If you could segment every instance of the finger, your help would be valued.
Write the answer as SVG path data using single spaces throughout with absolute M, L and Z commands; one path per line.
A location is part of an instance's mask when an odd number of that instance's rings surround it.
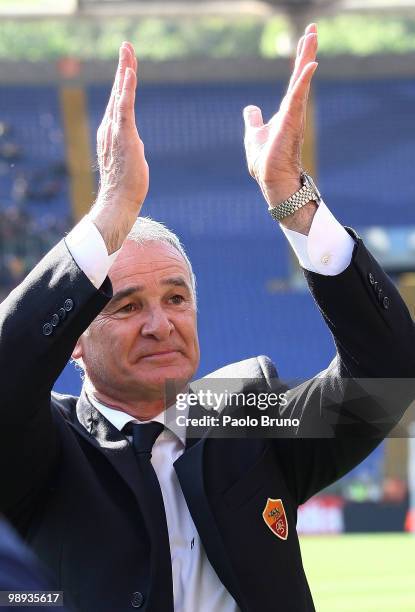
M 298 78 L 302 71 L 305 65 L 310 62 L 315 60 L 316 54 L 317 54 L 318 42 L 317 34 L 312 32 L 307 34 L 302 37 L 302 41 L 301 46 L 299 42 L 300 52 L 297 56 L 295 64 L 292 75 L 290 81 L 290 87 L 292 87 Z
M 301 55 L 305 37 L 307 36 L 307 34 L 313 33 L 317 34 L 317 25 L 314 23 L 310 23 L 306 28 L 303 36 L 299 39 L 296 52 L 296 62 Z
M 303 35 L 299 40 L 298 42 L 294 65 L 287 91 L 289 91 L 295 81 L 295 78 L 298 73 L 298 67 L 301 60 L 302 53 L 304 45 L 305 35 Z
M 120 57 L 119 64 L 119 68 L 117 73 L 117 77 L 115 85 L 115 98 L 112 113 L 111 120 L 115 123 L 119 121 L 119 108 L 120 100 L 123 90 L 126 71 L 130 68 L 132 61 L 130 50 L 125 45 L 125 43 L 123 43 L 120 48 L 119 57 Z
M 318 62 L 311 62 L 304 67 L 302 72 L 297 81 L 294 85 L 290 93 L 286 97 L 285 104 L 290 115 L 298 117 L 299 122 L 304 115 L 304 114 L 309 94 L 312 77 L 316 70 L 318 65 Z
M 116 72 L 108 103 L 103 117 L 102 126 L 109 120 L 107 119 L 112 119 L 115 100 L 118 84 L 118 79 L 120 67 L 121 59 L 121 47 L 119 53 L 119 58 Z
M 316 23 L 311 23 L 309 24 L 308 24 L 305 30 L 305 35 L 309 34 L 310 33 L 317 33 L 317 27 Z
M 118 105 L 117 121 L 119 125 L 135 126 L 135 114 L 134 110 L 135 98 L 135 94 L 137 79 L 135 72 L 131 67 L 128 66 L 123 83 L 123 87 Z
M 263 120 L 261 108 L 251 105 L 244 108 L 243 113 L 244 120 L 245 124 L 245 132 L 252 128 L 258 128 L 263 126 Z
M 134 47 L 130 42 L 126 41 L 124 43 L 123 41 L 123 46 L 127 47 L 129 49 L 132 59 L 132 66 L 133 70 L 137 73 L 137 60 Z
M 117 96 L 120 92 L 120 85 L 122 82 L 123 76 L 121 80 L 121 72 L 125 72 L 126 66 L 126 62 L 128 62 L 128 56 L 123 50 L 124 42 L 119 49 L 119 59 L 117 69 L 115 76 L 113 85 L 108 103 L 104 114 L 103 123 L 107 122 L 106 121 L 114 119 L 114 111 L 115 101 Z
M 138 81 L 138 62 L 135 51 L 134 47 L 131 43 L 127 42 L 124 42 L 123 45 L 125 45 L 129 50 L 131 55 L 132 61 L 132 69 L 133 69 L 135 73 L 137 78 L 137 83 Z
M 120 96 L 122 92 L 123 88 L 125 74 L 127 69 L 128 68 L 132 67 L 133 63 L 132 55 L 130 49 L 123 43 L 120 49 L 120 57 L 119 68 L 117 76 L 117 95 Z
M 290 92 L 294 86 L 304 69 L 305 65 L 315 60 L 317 52 L 318 42 L 316 33 L 309 33 L 304 37 L 300 55 L 297 57 L 293 71 L 290 80 L 287 91 Z
M 305 36 L 303 36 L 299 39 L 296 52 L 296 63 L 301 54 L 302 50 Z

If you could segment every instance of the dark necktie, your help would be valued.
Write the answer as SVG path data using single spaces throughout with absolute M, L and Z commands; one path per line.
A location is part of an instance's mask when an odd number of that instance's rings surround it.
M 157 422 L 152 422 L 148 423 L 140 424 L 129 423 L 131 433 L 133 440 L 133 445 L 136 456 L 139 461 L 150 462 L 153 445 L 158 437 L 164 429 L 164 424 Z
M 149 531 L 151 546 L 151 561 L 150 598 L 156 611 L 162 605 L 166 610 L 166 598 L 172 602 L 173 592 L 170 546 L 169 544 L 167 524 L 162 494 L 156 473 L 151 463 L 152 448 L 157 438 L 164 428 L 163 424 L 156 422 L 141 424 L 130 423 L 125 426 L 124 430 L 127 435 L 132 435 L 133 448 L 137 460 L 140 478 L 143 489 L 140 499 L 141 506 Z

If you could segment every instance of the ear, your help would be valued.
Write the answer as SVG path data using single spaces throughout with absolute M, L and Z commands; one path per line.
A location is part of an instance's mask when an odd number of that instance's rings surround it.
M 71 355 L 72 359 L 77 360 L 81 359 L 83 355 L 83 351 L 81 338 L 79 338 Z

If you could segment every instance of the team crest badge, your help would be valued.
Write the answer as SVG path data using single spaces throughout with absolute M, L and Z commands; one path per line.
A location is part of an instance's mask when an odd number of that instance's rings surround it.
M 266 524 L 275 535 L 282 540 L 286 540 L 288 536 L 288 523 L 283 503 L 281 499 L 276 499 L 268 498 L 265 508 L 262 514 L 264 520 Z

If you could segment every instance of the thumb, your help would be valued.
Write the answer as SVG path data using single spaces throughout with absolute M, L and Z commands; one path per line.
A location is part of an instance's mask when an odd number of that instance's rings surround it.
M 245 124 L 245 129 L 247 130 L 250 128 L 258 128 L 263 126 L 263 122 L 262 113 L 260 108 L 252 105 L 251 105 L 244 108 L 243 113 L 244 120 Z

